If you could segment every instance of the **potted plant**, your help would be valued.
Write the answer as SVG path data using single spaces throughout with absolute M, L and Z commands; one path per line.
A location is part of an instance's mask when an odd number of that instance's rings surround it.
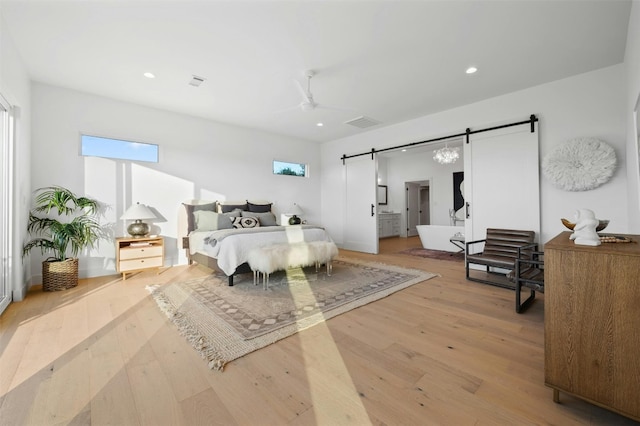
M 78 280 L 78 253 L 86 248 L 93 247 L 103 234 L 97 216 L 100 205 L 98 201 L 89 198 L 76 196 L 68 189 L 58 186 L 51 186 L 36 190 L 35 207 L 30 211 L 27 230 L 29 234 L 36 237 L 26 243 L 23 247 L 23 258 L 34 248 L 39 247 L 43 255 L 48 252 L 52 255 L 42 263 L 43 291 L 50 291 L 63 290 L 77 286 Z M 60 221 L 61 216 L 72 216 L 71 221 Z M 52 210 L 57 214 L 57 218 L 50 215 Z

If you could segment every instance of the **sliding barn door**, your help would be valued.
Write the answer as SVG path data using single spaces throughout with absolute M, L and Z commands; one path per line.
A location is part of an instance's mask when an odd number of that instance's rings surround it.
M 346 185 L 344 245 L 345 249 L 374 254 L 378 253 L 377 198 L 377 154 L 373 160 L 370 156 L 364 156 L 347 159 L 345 163 L 345 179 Z
M 470 143 L 464 143 L 465 178 L 464 183 L 466 208 L 465 233 L 467 242 L 485 238 L 487 228 L 521 229 L 535 231 L 538 239 L 540 234 L 539 158 L 538 149 L 538 128 L 532 133 L 529 125 L 522 125 L 499 130 L 480 133 L 470 136 Z

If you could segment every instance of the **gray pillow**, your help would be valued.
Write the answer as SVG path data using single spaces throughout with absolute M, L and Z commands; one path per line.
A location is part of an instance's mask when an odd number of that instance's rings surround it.
M 195 221 L 195 231 L 211 231 L 223 229 L 229 229 L 233 228 L 233 224 L 229 215 L 215 213 L 210 211 L 194 211 L 193 213 Z
M 191 204 L 183 203 L 187 213 L 187 217 L 188 233 L 195 230 L 195 218 L 193 214 L 194 211 L 198 211 L 203 210 L 207 211 L 216 212 L 217 208 L 217 201 L 207 204 L 203 204 L 195 205 Z
M 220 213 L 221 214 L 230 217 L 241 217 L 241 214 L 243 210 L 237 208 L 228 212 Z
M 260 213 L 271 212 L 272 203 L 262 204 L 257 204 L 247 201 L 248 211 L 253 212 Z
M 223 202 L 219 202 L 218 205 L 219 212 L 223 213 L 227 213 L 232 211 L 236 209 L 244 210 L 248 210 L 248 206 L 245 202 L 245 204 L 226 204 Z
M 259 220 L 261 226 L 277 226 L 276 218 L 274 214 L 270 212 L 262 212 L 264 213 L 256 212 L 252 212 L 242 211 L 242 217 L 253 217 Z

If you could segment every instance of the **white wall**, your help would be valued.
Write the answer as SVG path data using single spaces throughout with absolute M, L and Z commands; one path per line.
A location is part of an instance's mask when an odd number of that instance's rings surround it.
M 633 0 L 627 38 L 627 42 L 625 54 L 625 64 L 627 76 L 626 107 L 624 114 L 626 119 L 627 139 L 627 158 L 629 190 L 628 196 L 629 202 L 629 232 L 634 233 L 640 233 L 640 204 L 639 195 L 640 191 L 639 184 L 637 133 L 634 122 L 634 116 L 633 112 L 637 101 L 640 95 L 640 0 Z
M 33 89 L 32 189 L 52 185 L 60 185 L 95 198 L 111 207 L 102 223 L 113 225 L 115 237 L 125 235 L 123 223 L 118 219 L 133 202 L 149 205 L 162 215 L 164 220 L 157 223 L 154 232 L 165 236 L 167 265 L 187 262 L 179 246 L 182 235 L 178 235 L 177 217 L 182 201 L 197 198 L 216 200 L 267 200 L 275 203 L 273 208 L 277 218 L 296 201 L 305 212 L 303 219 L 319 224 L 320 199 L 319 144 L 227 125 L 46 85 L 35 83 Z M 158 144 L 160 148 L 160 163 L 137 163 L 79 156 L 80 133 Z M 80 257 L 80 276 L 106 275 L 115 272 L 113 241 L 102 241 L 99 250 Z M 272 175 L 272 159 L 308 163 L 310 178 Z M 39 278 L 41 257 L 32 255 L 31 269 L 36 283 Z
M 624 108 L 626 96 L 624 65 L 610 67 L 427 116 L 323 144 L 322 151 L 322 221 L 338 244 L 343 242 L 342 213 L 344 206 L 344 189 L 341 156 L 408 143 L 461 132 L 468 127 L 475 129 L 503 123 L 527 119 L 531 113 L 540 117 L 540 159 L 557 145 L 571 138 L 580 137 L 595 137 L 603 139 L 613 146 L 619 159 L 617 171 L 608 183 L 594 190 L 583 192 L 566 192 L 555 188 L 545 178 L 541 179 L 541 220 L 542 230 L 541 241 L 545 242 L 564 229 L 560 221 L 561 216 L 571 218 L 576 209 L 581 207 L 593 209 L 599 218 L 610 219 L 609 232 L 629 232 L 629 221 L 627 203 L 626 137 L 625 131 L 626 119 Z
M 10 269 L 12 296 L 15 301 L 21 300 L 25 297 L 27 289 L 26 285 L 27 269 L 22 260 L 22 244 L 26 237 L 26 230 L 28 214 L 30 203 L 30 137 L 31 121 L 30 82 L 20 57 L 9 35 L 3 20 L 0 8 L 0 92 L 14 108 L 15 114 L 15 135 L 13 143 L 14 169 L 12 187 L 12 198 L 13 206 L 10 231 L 12 235 L 11 252 L 5 266 Z

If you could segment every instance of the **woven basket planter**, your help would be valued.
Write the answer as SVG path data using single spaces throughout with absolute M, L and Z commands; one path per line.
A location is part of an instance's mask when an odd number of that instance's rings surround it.
M 56 291 L 69 289 L 77 286 L 78 282 L 78 258 L 72 258 L 62 261 L 46 261 L 42 262 L 43 291 Z

